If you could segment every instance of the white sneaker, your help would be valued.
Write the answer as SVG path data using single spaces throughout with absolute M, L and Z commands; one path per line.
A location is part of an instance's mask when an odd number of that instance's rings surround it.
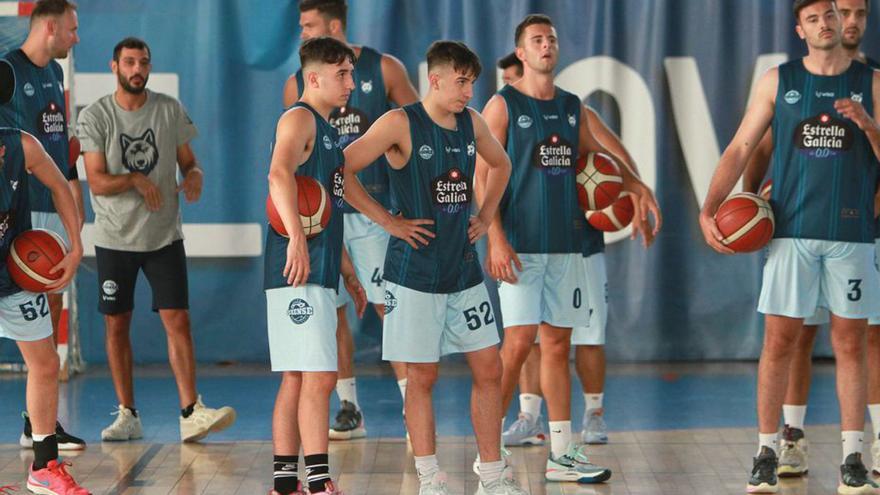
M 512 464 L 511 460 L 512 456 L 512 452 L 503 446 L 501 448 L 501 454 L 502 458 L 505 462 L 505 466 L 511 466 Z M 480 461 L 479 452 L 472 464 L 472 472 L 478 476 L 480 475 L 479 467 Z
M 871 451 L 872 457 L 872 471 L 875 476 L 880 476 L 880 439 L 875 439 L 872 445 Z
M 476 495 L 528 495 L 528 492 L 521 487 L 513 475 L 512 467 L 508 466 L 503 470 L 501 478 L 494 482 L 485 485 L 480 481 Z
M 419 495 L 448 495 L 447 480 L 446 472 L 438 471 L 429 483 L 420 484 Z
M 209 433 L 221 431 L 229 427 L 235 422 L 236 416 L 235 410 L 228 406 L 217 409 L 209 408 L 204 405 L 200 395 L 199 395 L 192 414 L 187 418 L 180 417 L 180 427 L 181 441 L 186 442 L 196 442 L 206 437 Z
M 798 428 L 793 428 L 786 425 L 779 440 L 779 451 L 777 473 L 779 477 L 796 477 L 805 475 L 808 471 L 808 459 L 809 445 L 803 430 Z
M 142 426 L 140 418 L 134 415 L 132 411 L 120 404 L 117 411 L 110 413 L 116 416 L 114 422 L 102 431 L 101 436 L 102 441 L 124 441 L 141 439 L 143 437 Z
M 554 458 L 551 451 L 546 464 L 545 477 L 546 481 L 573 481 L 579 483 L 601 483 L 611 478 L 611 470 L 591 463 L 587 457 L 578 446 L 570 444 L 567 453 L 558 458 Z

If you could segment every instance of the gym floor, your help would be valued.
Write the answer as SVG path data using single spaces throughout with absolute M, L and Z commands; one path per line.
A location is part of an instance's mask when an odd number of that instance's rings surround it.
M 517 478 L 533 493 L 682 494 L 744 493 L 756 442 L 755 389 L 756 363 L 713 363 L 705 364 L 609 364 L 605 404 L 610 444 L 586 448 L 593 462 L 612 468 L 612 481 L 602 485 L 545 484 L 542 478 L 547 447 L 512 448 Z M 71 459 L 76 478 L 96 495 L 165 494 L 266 494 L 271 486 L 271 412 L 279 377 L 258 366 L 231 366 L 200 369 L 199 390 L 209 406 L 230 405 L 239 412 L 236 425 L 200 444 L 182 445 L 178 442 L 178 403 L 174 383 L 166 366 L 136 369 L 137 406 L 144 425 L 144 440 L 127 443 L 100 443 L 100 430 L 112 422 L 115 399 L 107 369 L 93 369 L 61 386 L 60 416 L 67 430 L 89 441 L 89 449 Z M 359 367 L 358 390 L 368 433 L 367 439 L 331 444 L 331 470 L 346 494 L 416 494 L 419 488 L 400 415 L 402 405 L 393 376 L 385 366 Z M 466 406 L 471 391 L 466 367 L 458 363 L 443 364 L 442 375 L 434 392 L 440 466 L 450 474 L 450 493 L 475 493 L 478 479 L 470 470 L 476 451 Z M 810 476 L 781 483 L 782 493 L 824 494 L 836 492 L 840 449 L 833 363 L 816 365 L 807 418 L 807 433 L 810 440 Z M 18 448 L 17 440 L 21 430 L 20 412 L 24 403 L 24 376 L 0 374 L 0 485 L 23 484 L 32 453 Z M 579 430 L 584 403 L 577 380 L 573 381 L 573 430 Z M 866 442 L 865 464 L 870 463 L 870 442 Z M 507 421 L 515 417 L 517 405 L 515 400 Z

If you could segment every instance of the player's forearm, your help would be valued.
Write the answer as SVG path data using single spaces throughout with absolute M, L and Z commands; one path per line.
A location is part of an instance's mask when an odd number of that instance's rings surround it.
M 498 228 L 500 225 L 500 216 L 497 215 L 498 207 L 509 182 L 511 168 L 509 162 L 505 162 L 504 165 L 489 168 L 486 174 L 485 187 L 483 193 L 483 199 L 480 204 L 479 218 L 486 224 L 492 226 L 495 222 L 497 217 Z
M 268 181 L 269 181 L 269 190 L 272 201 L 281 219 L 289 238 L 305 242 L 305 234 L 299 216 L 299 212 L 295 205 L 298 205 L 298 191 L 294 172 L 284 167 L 277 167 L 270 170 Z
M 79 224 L 80 228 L 84 224 L 85 220 L 85 214 L 84 201 L 82 191 L 79 180 L 70 180 L 68 183 L 70 189 L 76 206 L 76 209 L 79 215 Z
M 728 149 L 722 157 L 710 183 L 710 187 L 702 208 L 702 213 L 710 215 L 714 214 L 721 203 L 729 194 L 742 174 L 744 166 L 743 161 L 737 154 Z
M 880 124 L 873 120 L 871 120 L 871 125 L 866 129 L 865 133 L 874 153 L 875 157 L 880 161 Z
M 122 193 L 135 188 L 135 182 L 134 173 L 130 173 L 115 175 L 102 172 L 93 172 L 88 174 L 88 181 L 89 187 L 92 193 L 98 195 L 114 195 Z
M 356 272 L 347 249 L 343 245 L 341 259 L 340 271 L 343 277 L 356 276 Z
M 50 188 L 54 204 L 71 243 L 70 248 L 71 252 L 82 252 L 82 245 L 80 235 L 80 228 L 79 215 L 73 195 L 66 181 L 63 183 L 53 184 Z
M 181 175 L 184 177 L 191 171 L 195 169 L 202 170 L 199 166 L 197 161 L 194 157 L 191 159 L 184 163 L 182 162 L 178 164 Z
M 344 199 L 354 208 L 385 229 L 392 220 L 392 217 L 389 212 L 366 191 L 357 177 L 356 173 L 351 171 L 346 165 L 344 175 Z

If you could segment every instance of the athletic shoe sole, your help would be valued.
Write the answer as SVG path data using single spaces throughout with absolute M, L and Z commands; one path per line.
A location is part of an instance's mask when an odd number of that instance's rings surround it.
M 352 430 L 344 431 L 335 430 L 331 428 L 329 431 L 329 439 L 335 441 L 343 441 L 361 438 L 364 438 L 366 435 L 366 428 L 362 425 Z
M 72 451 L 85 450 L 86 446 L 85 444 L 82 444 L 70 442 L 58 443 L 58 450 Z M 19 441 L 20 447 L 26 449 L 33 449 L 33 439 L 22 434 L 21 435 Z
M 772 485 L 768 483 L 762 483 L 758 485 L 747 484 L 747 493 L 777 493 L 779 488 L 778 485 Z
M 608 443 L 608 438 L 606 437 L 597 437 L 599 438 L 593 437 L 595 438 L 586 438 L 584 439 L 584 443 L 588 445 L 603 445 Z
M 230 409 L 216 421 L 205 430 L 200 432 L 195 433 L 185 438 L 182 438 L 182 442 L 187 443 L 197 442 L 205 438 L 211 433 L 219 432 L 228 428 L 236 421 L 236 413 L 234 410 Z
M 869 485 L 864 485 L 860 487 L 851 487 L 846 485 L 840 484 L 838 487 L 837 493 L 840 495 L 874 495 L 878 493 L 874 488 Z
M 518 442 L 514 443 L 509 443 L 505 440 L 505 445 L 514 446 L 525 446 L 523 445 L 540 446 L 545 444 L 546 437 L 544 433 L 522 439 Z
M 557 470 L 552 470 L 548 471 L 545 471 L 545 479 L 548 481 L 561 482 L 576 482 L 582 484 L 593 484 L 605 482 L 610 479 L 612 474 L 610 470 L 605 470 L 592 476 L 574 472 Z
M 805 467 L 803 468 L 791 466 L 781 465 L 777 468 L 777 474 L 779 477 L 788 478 L 802 477 L 808 474 L 808 469 Z

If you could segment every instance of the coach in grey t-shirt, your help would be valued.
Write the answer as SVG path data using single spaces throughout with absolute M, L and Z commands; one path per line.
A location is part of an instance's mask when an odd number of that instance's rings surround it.
M 99 152 L 105 155 L 107 173 L 113 175 L 136 173 L 142 174 L 155 184 L 161 198 L 161 205 L 158 210 L 152 211 L 146 198 L 135 188 L 112 195 L 90 195 L 95 214 L 95 245 L 107 248 L 130 251 L 153 251 L 182 238 L 181 220 L 177 190 L 177 149 L 197 136 L 197 130 L 180 103 L 167 95 L 145 90 L 146 100 L 142 107 L 130 111 L 122 108 L 113 94 L 104 96 L 80 113 L 78 133 L 84 152 Z
M 195 441 L 229 426 L 235 421 L 235 411 L 228 407 L 214 409 L 204 406 L 196 389 L 194 352 L 188 308 L 188 283 L 178 195 L 181 190 L 188 201 L 196 201 L 201 194 L 203 173 L 188 143 L 197 135 L 196 129 L 180 103 L 171 97 L 145 89 L 151 68 L 151 53 L 146 43 L 136 38 L 126 38 L 115 46 L 111 67 L 117 78 L 117 91 L 100 99 L 81 112 L 78 123 L 78 134 L 82 144 L 95 219 L 95 248 L 98 276 L 98 308 L 105 318 L 107 357 L 119 405 L 116 419 L 101 433 L 102 441 L 124 441 L 141 438 L 143 433 L 134 398 L 132 355 L 129 333 L 138 273 L 143 271 L 152 290 L 152 309 L 158 311 L 167 335 L 170 361 L 180 398 L 180 433 L 182 442 Z M 177 171 L 185 178 L 177 185 Z

